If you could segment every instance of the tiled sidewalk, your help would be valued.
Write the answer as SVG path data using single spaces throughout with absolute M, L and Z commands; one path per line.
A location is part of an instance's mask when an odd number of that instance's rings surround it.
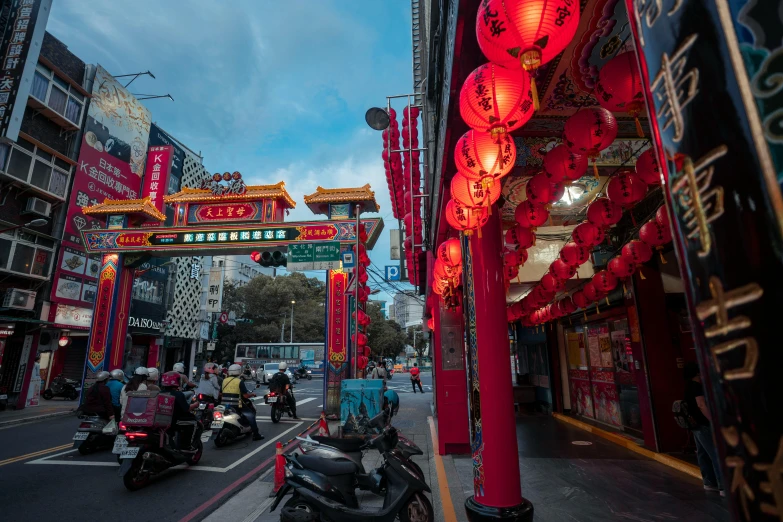
M 19 410 L 7 410 L 0 412 L 0 427 L 12 425 L 27 422 L 31 422 L 53 417 L 72 414 L 79 404 L 78 401 L 69 401 L 57 400 L 45 401 L 42 399 L 40 405 L 36 407 L 29 407 Z

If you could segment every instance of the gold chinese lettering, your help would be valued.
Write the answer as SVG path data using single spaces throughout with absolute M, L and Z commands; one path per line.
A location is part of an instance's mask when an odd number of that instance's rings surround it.
M 682 172 L 677 174 L 676 180 L 672 187 L 672 192 L 681 207 L 688 209 L 682 216 L 688 231 L 686 238 L 691 239 L 698 238 L 701 244 L 698 254 L 702 258 L 711 252 L 712 241 L 708 224 L 724 214 L 724 191 L 722 186 L 711 188 L 714 169 L 713 162 L 727 153 L 728 148 L 722 145 L 711 151 L 694 164 L 690 158 L 686 157 Z
M 662 56 L 661 68 L 651 85 L 654 96 L 663 103 L 655 116 L 660 120 L 663 119 L 661 131 L 666 131 L 669 127 L 674 126 L 674 135 L 672 139 L 675 143 L 681 141 L 684 131 L 684 119 L 682 111 L 695 97 L 698 92 L 699 71 L 695 67 L 686 72 L 687 54 L 697 39 L 698 35 L 693 33 L 680 45 L 671 58 L 665 52 Z
M 634 0 L 633 6 L 634 12 L 634 16 L 638 30 L 639 43 L 643 46 L 645 45 L 643 34 L 642 21 L 643 16 L 648 28 L 652 28 L 658 19 L 663 9 L 662 0 Z M 683 0 L 675 0 L 672 8 L 667 12 L 667 16 L 671 17 L 679 10 L 682 5 Z
M 769 464 L 761 463 L 757 463 L 753 465 L 753 469 L 766 473 L 768 481 L 761 481 L 758 488 L 764 493 L 772 495 L 774 500 L 774 504 L 767 502 L 760 502 L 760 510 L 766 514 L 783 518 L 783 512 L 780 510 L 783 505 L 783 437 L 781 437 L 776 456 L 773 462 Z

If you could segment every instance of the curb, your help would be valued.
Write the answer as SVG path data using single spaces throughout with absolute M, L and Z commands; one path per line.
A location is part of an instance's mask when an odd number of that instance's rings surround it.
M 6 421 L 0 421 L 0 428 L 20 424 L 28 423 L 55 417 L 69 415 L 73 414 L 75 410 L 70 410 L 66 411 L 56 412 L 32 417 L 28 417 Z
M 552 413 L 553 417 L 561 421 L 572 425 L 578 428 L 591 433 L 636 453 L 698 479 L 702 481 L 702 476 L 699 467 L 692 464 L 668 455 L 655 452 L 640 446 L 634 442 L 618 435 L 601 429 L 586 423 L 558 413 Z

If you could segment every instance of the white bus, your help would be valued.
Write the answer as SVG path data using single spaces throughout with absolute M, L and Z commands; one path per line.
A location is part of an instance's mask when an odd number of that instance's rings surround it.
M 243 366 L 248 363 L 256 372 L 258 381 L 263 381 L 263 373 L 267 364 L 271 370 L 274 364 L 274 370 L 277 371 L 276 365 L 284 360 L 292 370 L 296 370 L 303 362 L 313 371 L 313 375 L 323 375 L 324 343 L 238 343 L 236 346 L 234 362 Z

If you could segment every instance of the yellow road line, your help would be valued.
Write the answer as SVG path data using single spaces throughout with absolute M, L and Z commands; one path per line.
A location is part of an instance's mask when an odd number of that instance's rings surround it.
M 692 464 L 662 453 L 658 453 L 642 447 L 633 441 L 623 437 L 596 427 L 592 425 L 558 413 L 553 413 L 554 418 L 596 435 L 636 453 L 639 454 L 701 480 L 702 476 L 699 467 Z
M 40 456 L 45 454 L 72 447 L 73 443 L 71 443 L 35 452 L 20 456 L 14 457 L 1 461 L 0 462 L 0 466 L 6 465 Z
M 438 440 L 433 418 L 430 416 L 428 420 L 430 426 L 433 449 L 441 501 L 445 522 L 455 522 L 457 520 L 453 504 L 442 458 L 438 450 Z

